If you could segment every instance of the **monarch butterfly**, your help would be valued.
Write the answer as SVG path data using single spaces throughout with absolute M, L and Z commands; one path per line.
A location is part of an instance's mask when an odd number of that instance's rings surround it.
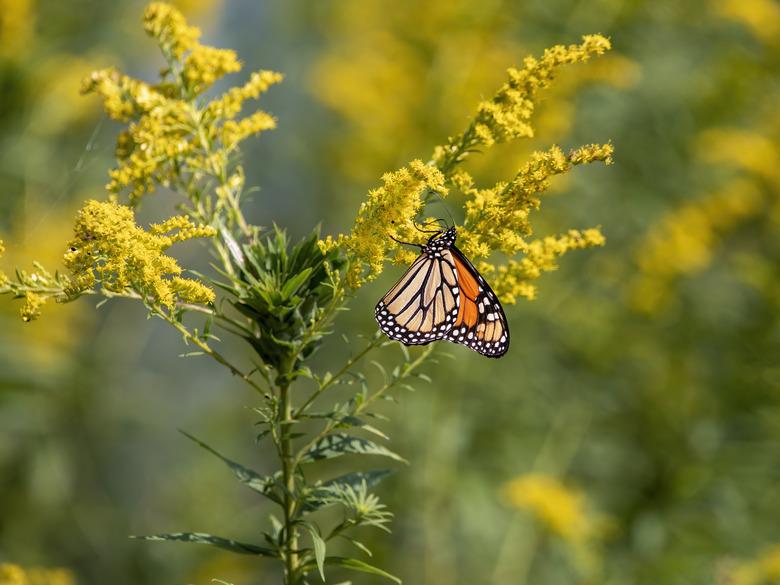
M 505 354 L 509 346 L 509 332 L 506 317 L 497 296 L 472 264 L 455 245 L 457 228 L 451 227 L 431 236 L 426 245 L 410 244 L 421 248 L 421 253 L 401 278 L 376 305 L 375 317 L 384 334 L 407 345 L 423 345 L 442 339 L 462 344 L 487 357 L 498 358 Z

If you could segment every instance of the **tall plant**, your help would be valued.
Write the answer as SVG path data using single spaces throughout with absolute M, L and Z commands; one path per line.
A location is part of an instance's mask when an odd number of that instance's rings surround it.
M 73 238 L 66 246 L 64 261 L 67 272 L 50 272 L 39 264 L 10 278 L 0 272 L 0 292 L 23 299 L 22 319 L 36 319 L 46 301 L 69 302 L 86 295 L 129 298 L 143 303 L 149 313 L 177 330 L 194 355 L 205 355 L 257 391 L 258 444 L 276 455 L 277 471 L 265 476 L 229 459 L 193 436 L 188 437 L 223 461 L 238 480 L 276 508 L 261 543 L 249 543 L 203 533 L 159 534 L 144 539 L 201 543 L 276 561 L 282 565 L 285 585 L 305 583 L 314 574 L 325 580 L 330 565 L 399 580 L 364 560 L 370 552 L 355 536 L 355 528 L 368 526 L 387 531 L 392 516 L 373 491 L 389 470 L 353 471 L 337 477 L 319 478 L 312 462 L 346 456 L 372 455 L 395 461 L 405 460 L 386 446 L 387 437 L 377 426 L 379 400 L 423 377 L 421 367 L 431 360 L 435 345 L 409 351 L 400 345 L 400 360 L 390 368 L 381 366 L 382 379 L 378 382 L 362 373 L 361 364 L 380 346 L 394 344 L 376 334 L 333 371 L 314 371 L 309 358 L 331 335 L 335 319 L 362 284 L 379 276 L 388 258 L 403 264 L 413 258 L 394 241 L 419 238 L 414 225 L 432 199 L 459 190 L 466 203 L 460 242 L 507 303 L 536 294 L 533 282 L 567 251 L 603 244 L 599 229 L 570 230 L 560 236 L 533 237 L 530 220 L 552 176 L 591 161 L 611 162 L 612 146 L 595 144 L 566 152 L 557 147 L 533 155 L 511 179 L 480 188 L 462 166 L 470 155 L 498 143 L 533 135 L 531 119 L 538 90 L 546 88 L 562 65 L 584 61 L 609 49 L 607 38 L 587 35 L 579 45 L 552 47 L 540 59 L 526 58 L 521 69 L 509 69 L 507 81 L 490 100 L 482 102 L 467 129 L 435 149 L 430 162 L 417 160 L 385 176 L 360 207 L 351 233 L 321 240 L 316 230 L 299 242 L 290 242 L 282 229 L 259 229 L 243 214 L 244 171 L 237 154 L 241 141 L 275 127 L 275 118 L 260 109 L 241 117 L 247 101 L 256 99 L 283 78 L 279 73 L 258 70 L 244 83 L 211 100 L 204 95 L 218 79 L 241 68 L 235 52 L 200 44 L 200 30 L 187 24 L 179 12 L 165 3 L 150 3 L 144 14 L 144 29 L 157 42 L 166 63 L 158 83 L 152 85 L 109 69 L 94 72 L 84 83 L 84 92 L 99 95 L 109 117 L 127 125 L 117 139 L 117 165 L 110 173 L 108 201 L 87 200 L 76 219 Z M 183 276 L 184 270 L 166 251 L 174 244 L 195 238 L 206 239 L 213 253 L 213 274 Z M 134 208 L 162 186 L 167 189 L 156 196 L 175 197 L 181 213 L 145 228 L 136 223 Z M 250 367 L 221 351 L 217 331 L 243 339 L 252 353 Z M 326 507 L 340 511 L 333 524 L 318 520 L 314 513 Z M 346 401 L 334 400 L 330 391 L 348 383 L 353 391 Z M 360 549 L 354 557 L 335 552 L 340 539 Z M 496 252 L 505 257 L 503 262 L 487 262 Z

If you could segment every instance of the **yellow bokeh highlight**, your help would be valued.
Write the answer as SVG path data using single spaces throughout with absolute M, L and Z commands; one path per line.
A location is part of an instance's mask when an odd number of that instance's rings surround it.
M 4 563 L 0 565 L 0 585 L 75 585 L 75 581 L 71 572 L 63 569 L 26 568 L 13 564 Z

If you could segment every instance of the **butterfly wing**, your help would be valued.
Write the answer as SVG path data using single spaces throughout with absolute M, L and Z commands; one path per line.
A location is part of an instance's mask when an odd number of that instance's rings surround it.
M 443 250 L 436 255 L 421 254 L 402 277 L 378 303 L 375 310 L 375 317 L 380 327 L 390 338 L 400 341 L 406 345 L 422 345 L 445 338 L 449 330 L 454 326 L 458 313 L 461 296 L 458 286 L 455 260 L 450 250 Z
M 445 336 L 447 340 L 465 345 L 485 356 L 496 358 L 503 356 L 509 348 L 509 333 L 507 320 L 502 307 L 496 295 L 484 279 L 470 262 L 456 247 L 452 246 L 451 251 L 455 266 L 460 295 L 459 309 L 454 325 Z

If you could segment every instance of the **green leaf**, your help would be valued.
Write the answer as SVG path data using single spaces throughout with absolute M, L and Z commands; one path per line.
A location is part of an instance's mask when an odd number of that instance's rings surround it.
M 278 556 L 275 550 L 257 545 L 239 542 L 234 540 L 203 533 L 190 533 L 180 532 L 155 535 L 141 536 L 132 536 L 130 538 L 149 541 L 176 541 L 210 545 L 219 548 L 231 551 L 236 553 L 272 557 L 277 558 Z
M 319 573 L 323 582 L 325 582 L 324 565 L 326 554 L 326 543 L 322 538 L 317 528 L 312 524 L 308 522 L 301 522 L 301 523 L 311 536 L 315 555 L 315 559 Z
M 369 548 L 361 542 L 347 535 L 341 534 L 340 537 L 348 541 L 365 553 L 368 556 L 372 558 L 373 554 Z
M 326 487 L 339 485 L 343 486 L 348 485 L 355 487 L 364 483 L 370 488 L 375 486 L 388 476 L 394 473 L 393 470 L 383 469 L 378 469 L 365 472 L 352 472 L 332 479 L 324 483 L 322 487 Z
M 302 461 L 308 462 L 325 459 L 331 459 L 350 453 L 355 454 L 384 456 L 403 463 L 408 463 L 404 458 L 386 448 L 367 439 L 356 437 L 342 433 L 336 433 L 323 438 L 313 445 L 302 457 Z
M 349 415 L 339 419 L 339 426 L 346 427 L 344 426 L 358 427 L 364 430 L 387 440 L 390 438 L 380 430 L 368 424 L 358 417 Z
M 395 472 L 387 469 L 378 469 L 365 472 L 352 472 L 329 480 L 314 488 L 310 493 L 303 508 L 305 512 L 312 512 L 321 508 L 329 503 L 327 499 L 333 488 L 349 486 L 356 488 L 364 483 L 368 489 L 377 485 L 385 478 Z
M 251 489 L 267 497 L 276 503 L 280 503 L 279 499 L 271 490 L 275 483 L 272 477 L 265 477 L 250 469 L 242 465 L 227 458 L 206 444 L 184 431 L 180 430 L 182 434 L 197 444 L 223 461 L 231 470 L 237 479 Z
M 303 270 L 295 276 L 285 282 L 284 286 L 282 287 L 281 294 L 283 298 L 289 298 L 303 285 L 312 273 L 312 268 L 308 267 Z
M 401 579 L 385 571 L 374 566 L 359 560 L 345 557 L 340 557 L 332 556 L 326 558 L 324 564 L 337 566 L 360 572 L 371 574 L 383 577 L 390 580 L 399 585 L 403 585 Z

